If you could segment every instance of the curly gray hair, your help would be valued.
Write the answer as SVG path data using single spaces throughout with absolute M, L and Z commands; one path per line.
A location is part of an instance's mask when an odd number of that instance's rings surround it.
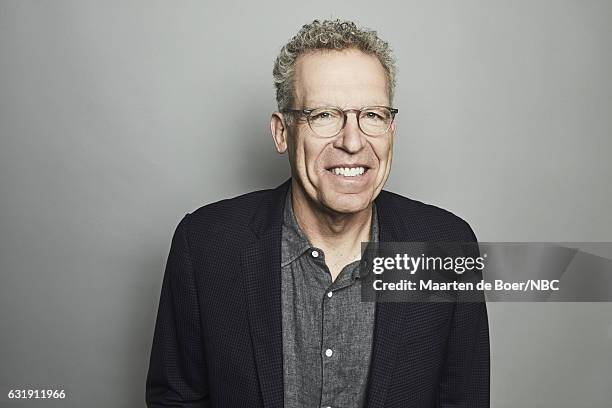
M 315 20 L 311 23 L 303 26 L 300 30 L 281 50 L 275 62 L 273 70 L 274 83 L 276 88 L 276 97 L 279 110 L 290 108 L 294 102 L 293 83 L 294 65 L 299 56 L 309 51 L 316 50 L 341 50 L 355 48 L 367 54 L 374 55 L 378 58 L 386 73 L 390 101 L 392 101 L 395 87 L 395 80 L 396 72 L 395 61 L 389 44 L 378 37 L 376 31 L 358 28 L 354 22 L 337 20 Z

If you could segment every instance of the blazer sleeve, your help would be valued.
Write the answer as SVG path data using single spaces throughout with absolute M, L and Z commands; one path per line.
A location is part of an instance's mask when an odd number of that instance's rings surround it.
M 146 384 L 145 396 L 147 407 L 151 408 L 172 407 L 210 407 L 210 402 L 206 365 L 204 353 L 202 330 L 193 267 L 190 256 L 189 246 L 186 236 L 189 214 L 187 214 L 178 225 L 173 237 L 163 280 Z
M 488 317 L 484 294 L 481 292 L 477 294 L 481 301 L 456 301 L 450 336 L 447 346 L 447 355 L 441 378 L 438 399 L 438 408 L 490 408 L 490 351 Z M 469 237 L 466 241 L 477 242 L 473 231 L 466 222 Z M 469 255 L 479 257 L 479 252 L 475 245 L 475 253 Z M 472 296 L 469 300 L 473 300 Z

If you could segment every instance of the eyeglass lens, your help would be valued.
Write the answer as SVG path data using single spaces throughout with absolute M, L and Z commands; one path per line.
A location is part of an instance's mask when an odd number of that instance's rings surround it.
M 316 134 L 322 137 L 332 137 L 336 135 L 341 131 L 345 124 L 345 114 L 342 110 L 335 108 L 320 108 L 312 111 L 308 117 L 308 121 L 311 128 Z M 364 133 L 371 136 L 378 136 L 386 133 L 389 129 L 393 120 L 393 116 L 388 108 L 382 107 L 371 107 L 360 110 L 357 117 L 359 126 Z

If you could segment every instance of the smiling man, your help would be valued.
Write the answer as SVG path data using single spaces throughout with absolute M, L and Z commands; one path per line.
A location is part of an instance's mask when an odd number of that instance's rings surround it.
M 288 153 L 292 178 L 275 189 L 255 192 L 208 205 L 184 217 L 175 231 L 163 283 L 146 387 L 148 407 L 489 407 L 489 345 L 486 307 L 483 302 L 405 303 L 362 302 L 359 263 L 362 242 L 476 241 L 469 224 L 447 211 L 382 190 L 390 172 L 398 109 L 392 106 L 396 70 L 390 48 L 375 32 L 358 28 L 353 22 L 334 20 L 306 24 L 282 49 L 273 69 L 279 110 L 271 116 L 271 132 L 278 153 Z

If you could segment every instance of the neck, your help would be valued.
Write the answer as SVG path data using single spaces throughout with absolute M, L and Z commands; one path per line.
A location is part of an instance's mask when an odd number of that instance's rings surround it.
M 292 184 L 292 204 L 296 220 L 312 245 L 323 249 L 326 253 L 331 252 L 343 258 L 358 258 L 360 254 L 360 243 L 369 240 L 372 217 L 372 204 L 357 213 L 339 213 L 324 207 L 310 199 L 297 184 L 293 179 Z

